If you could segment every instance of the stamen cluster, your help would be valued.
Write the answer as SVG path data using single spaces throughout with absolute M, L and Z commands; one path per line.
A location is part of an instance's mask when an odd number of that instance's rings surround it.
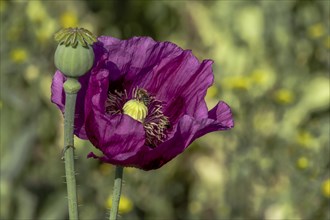
M 166 132 L 170 125 L 169 119 L 164 114 L 162 108 L 162 102 L 158 100 L 153 96 L 151 95 L 145 90 L 141 88 L 134 88 L 132 92 L 132 97 L 133 98 L 129 99 L 126 90 L 122 91 L 117 91 L 117 90 L 108 93 L 108 98 L 106 102 L 106 112 L 111 115 L 118 114 L 126 114 L 139 121 L 143 124 L 146 134 L 146 145 L 147 145 L 153 148 L 163 142 L 166 137 Z M 141 117 L 136 118 L 132 112 L 134 107 L 136 106 L 136 114 L 138 114 L 140 105 L 144 105 L 147 109 L 145 117 L 141 118 Z M 130 112 L 128 113 L 126 109 L 129 109 Z M 135 104 L 139 102 L 139 105 Z

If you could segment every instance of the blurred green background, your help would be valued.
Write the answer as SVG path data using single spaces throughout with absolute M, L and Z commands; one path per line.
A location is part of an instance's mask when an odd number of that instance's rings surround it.
M 0 218 L 4 220 L 19 219 L 67 219 L 66 188 L 64 176 L 64 165 L 61 158 L 63 117 L 56 106 L 50 102 L 50 85 L 54 71 L 53 56 L 56 46 L 52 35 L 62 27 L 84 27 L 99 35 L 109 35 L 124 39 L 134 36 L 148 35 L 159 41 L 171 41 L 186 49 L 191 49 L 200 60 L 209 58 L 214 60 L 215 84 L 208 91 L 206 99 L 210 109 L 219 100 L 224 100 L 232 107 L 235 120 L 235 128 L 229 131 L 212 133 L 194 142 L 187 151 L 160 169 L 148 172 L 130 168 L 125 170 L 123 194 L 120 207 L 121 219 L 146 219 L 150 220 L 223 219 L 268 219 L 272 220 L 289 219 L 330 219 L 330 174 L 329 117 L 330 17 L 330 1 L 138 1 L 0 1 L 1 26 L 1 97 L 0 101 L 1 121 L 1 209 Z M 88 142 L 76 139 L 76 166 L 81 219 L 107 219 L 113 183 L 114 167 L 85 157 L 93 148 Z

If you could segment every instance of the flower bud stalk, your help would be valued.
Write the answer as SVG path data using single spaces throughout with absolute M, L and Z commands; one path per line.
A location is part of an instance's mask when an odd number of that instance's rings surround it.
M 109 220 L 117 220 L 118 213 L 120 200 L 122 186 L 123 172 L 123 167 L 119 166 L 116 166 L 115 177 L 114 185 L 113 190 L 112 206 L 111 207 L 110 216 Z
M 74 138 L 73 134 L 74 130 L 74 117 L 77 94 L 80 88 L 80 84 L 77 79 L 69 78 L 64 85 L 64 89 L 66 94 L 66 98 L 64 118 L 64 152 L 65 168 L 67 188 L 68 198 L 69 216 L 70 220 L 79 220 L 78 211 L 77 196 L 76 187 L 76 183 L 74 167 Z
M 95 36 L 87 30 L 82 28 L 67 28 L 61 30 L 55 34 L 55 40 L 59 43 L 56 50 L 54 60 L 55 58 L 55 65 L 67 78 L 67 79 L 63 86 L 66 96 L 64 118 L 64 147 L 63 151 L 65 163 L 66 182 L 67 186 L 68 200 L 69 216 L 70 220 L 78 220 L 78 207 L 77 200 L 76 183 L 74 167 L 74 121 L 75 109 L 77 94 L 81 87 L 78 78 L 88 72 L 94 64 L 94 52 L 92 46 L 93 43 L 97 41 Z

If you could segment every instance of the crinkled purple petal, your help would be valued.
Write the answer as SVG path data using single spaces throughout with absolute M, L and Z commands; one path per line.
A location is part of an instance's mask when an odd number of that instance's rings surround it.
M 203 118 L 207 117 L 207 108 L 204 99 L 207 89 L 213 82 L 212 66 L 213 61 L 207 60 L 200 63 L 194 55 L 188 50 L 184 50 L 172 43 L 168 42 L 156 42 L 152 39 L 148 37 L 134 37 L 128 40 L 120 40 L 110 37 L 103 36 L 99 38 L 109 52 L 108 61 L 116 65 L 121 75 L 116 78 L 120 78 L 124 88 L 131 90 L 135 87 L 142 87 L 155 96 L 160 100 L 164 102 L 164 113 L 171 118 L 171 122 L 175 123 L 182 115 L 187 114 L 197 118 Z M 178 106 L 174 109 L 172 106 Z
M 51 89 L 51 101 L 58 106 L 58 107 L 64 114 L 65 98 L 65 94 L 63 88 L 63 83 L 65 82 L 65 78 L 61 72 L 57 70 L 54 75 L 52 80 Z
M 88 115 L 86 119 L 86 131 L 89 139 L 97 148 L 103 152 L 105 158 L 108 162 L 120 165 L 126 165 L 120 162 L 136 154 L 139 149 L 144 145 L 145 139 L 145 132 L 142 124 L 128 116 L 124 115 L 117 115 L 111 116 L 106 114 L 105 109 L 105 104 L 108 93 L 108 88 L 111 87 L 113 73 L 118 73 L 116 69 L 107 63 L 105 69 L 101 69 L 97 71 L 92 71 L 89 83 L 89 90 L 86 96 L 86 100 L 89 100 L 89 103 L 85 105 L 85 109 L 87 109 Z
M 229 105 L 222 101 L 220 101 L 215 107 L 208 112 L 209 119 L 212 119 L 219 128 L 218 130 L 224 130 L 229 129 L 234 127 L 234 122 L 231 110 L 229 106 Z
M 194 140 L 210 132 L 221 130 L 226 130 L 232 128 L 234 124 L 231 111 L 228 105 L 224 102 L 220 102 L 209 112 L 210 118 L 206 118 L 197 120 L 189 115 L 184 115 L 179 121 L 174 135 L 169 139 L 160 145 L 153 149 L 150 148 L 144 145 L 140 145 L 137 150 L 134 148 L 130 155 L 125 151 L 125 157 L 121 156 L 116 158 L 113 156 L 122 155 L 121 149 L 128 143 L 122 144 L 118 143 L 117 151 L 113 150 L 116 153 L 107 154 L 103 149 L 104 156 L 99 157 L 92 153 L 89 154 L 89 157 L 98 158 L 105 162 L 120 165 L 132 166 L 146 170 L 156 169 L 162 166 L 184 151 Z M 108 148 L 105 144 L 103 148 Z M 111 149 L 117 147 L 111 146 Z
M 216 111 L 216 113 L 209 118 L 200 119 L 196 119 L 188 115 L 184 115 L 180 120 L 176 131 L 172 138 L 166 141 L 162 144 L 157 147 L 156 151 L 150 153 L 145 155 L 145 161 L 149 161 L 146 163 L 141 168 L 145 170 L 156 169 L 162 166 L 184 151 L 193 141 L 202 136 L 208 133 L 220 130 L 226 130 L 232 128 L 234 125 L 230 108 L 227 104 L 223 102 L 219 102 L 210 112 L 212 113 Z M 143 157 L 140 154 L 139 157 Z
M 159 65 L 154 68 L 149 77 L 142 81 L 142 87 L 150 89 L 147 91 L 156 91 L 156 97 L 160 100 L 164 101 L 164 114 L 170 118 L 172 123 L 176 123 L 179 118 L 184 115 L 189 115 L 195 118 L 203 118 L 207 117 L 207 107 L 204 99 L 206 94 L 207 88 L 211 86 L 213 82 L 212 65 L 213 61 L 206 60 L 201 63 L 194 57 L 190 51 L 185 51 L 175 59 L 162 61 Z
M 103 114 L 99 114 L 97 111 L 93 111 L 86 120 L 89 125 L 86 129 L 89 139 L 95 147 L 96 146 L 99 150 L 101 150 L 104 155 L 102 159 L 110 163 L 118 165 L 129 166 L 129 165 L 136 166 L 136 164 L 127 164 L 127 158 L 131 157 L 137 154 L 140 149 L 144 144 L 145 140 L 145 133 L 142 124 L 136 121 L 130 117 L 125 115 L 118 115 L 110 117 Z

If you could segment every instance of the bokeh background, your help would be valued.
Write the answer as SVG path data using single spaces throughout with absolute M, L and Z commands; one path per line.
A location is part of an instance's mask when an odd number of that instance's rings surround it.
M 1 209 L 0 218 L 4 220 L 19 219 L 67 219 L 66 188 L 64 176 L 64 165 L 61 159 L 63 119 L 61 113 L 50 101 L 50 85 L 54 71 L 53 56 L 56 46 L 52 35 L 62 27 L 84 27 L 99 35 L 108 35 L 124 39 L 134 36 L 148 35 L 159 41 L 171 41 L 186 49 L 191 49 L 200 60 L 209 58 L 214 60 L 215 83 L 208 91 L 206 99 L 210 109 L 219 100 L 224 100 L 232 107 L 235 120 L 235 128 L 229 131 L 208 134 L 196 141 L 182 154 L 160 169 L 147 172 L 131 168 L 125 169 L 123 194 L 120 206 L 120 218 L 133 220 L 144 219 L 157 220 L 216 219 L 268 219 L 272 220 L 311 219 L 330 219 L 330 194 L 329 97 L 330 1 L 322 1 L 154 1 L 127 0 L 117 1 L 2 1 L 0 2 L 1 26 L 1 97 L 0 101 L 1 123 Z M 93 148 L 89 142 L 76 139 L 76 166 L 81 219 L 107 219 L 113 183 L 114 167 L 85 157 Z

